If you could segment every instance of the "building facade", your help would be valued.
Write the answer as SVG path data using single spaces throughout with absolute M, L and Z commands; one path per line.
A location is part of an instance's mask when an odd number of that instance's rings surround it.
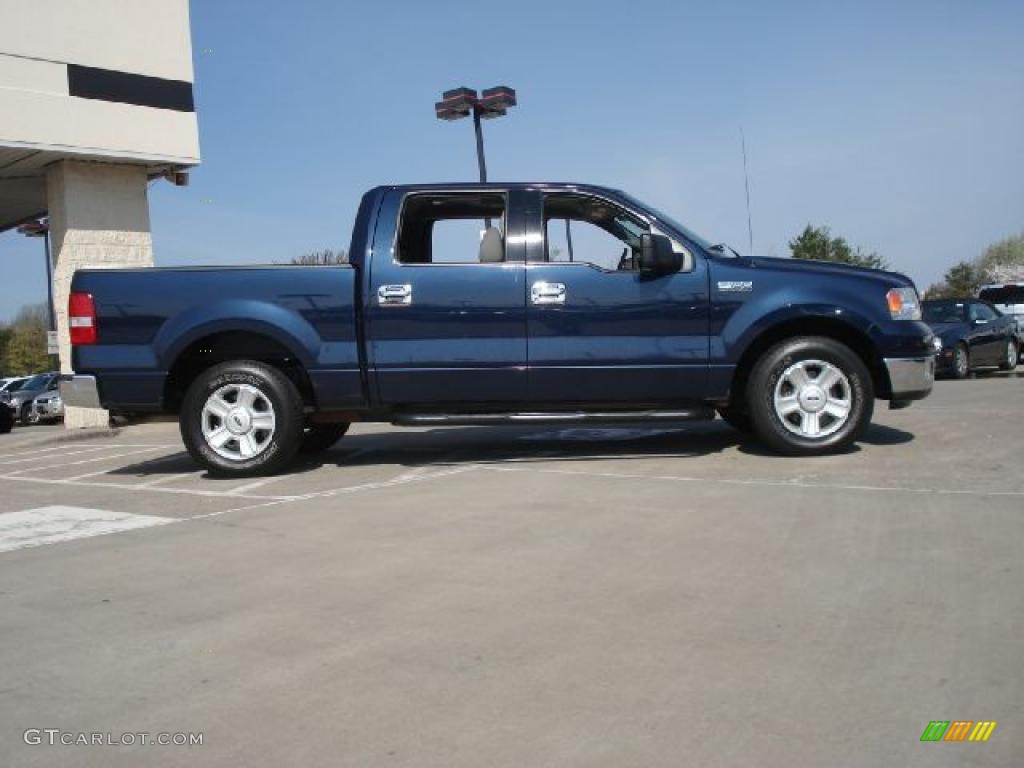
M 62 371 L 71 371 L 66 318 L 67 300 L 72 273 L 80 267 L 152 266 L 153 254 L 147 195 L 148 182 L 156 177 L 182 181 L 181 172 L 200 163 L 198 128 L 194 105 L 192 52 L 188 0 L 0 0 L 0 231 L 48 214 L 54 272 L 54 294 Z M 71 428 L 107 424 L 106 412 L 69 409 L 64 422 Z

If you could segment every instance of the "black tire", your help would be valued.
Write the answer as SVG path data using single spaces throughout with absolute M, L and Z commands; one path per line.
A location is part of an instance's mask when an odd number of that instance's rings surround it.
M 11 433 L 14 423 L 14 419 L 13 414 L 10 408 L 3 404 L 0 404 L 0 434 Z
M 754 423 L 748 411 L 739 409 L 735 406 L 730 405 L 717 409 L 720 417 L 732 427 L 741 433 L 748 434 L 754 432 Z
M 29 402 L 22 405 L 19 412 L 19 422 L 23 425 L 27 425 L 30 423 L 30 419 L 32 415 L 32 404 Z
M 1005 355 L 999 366 L 1000 371 L 1012 371 L 1017 367 L 1018 361 L 1018 351 L 1016 343 L 1013 338 L 1008 338 L 1005 345 Z
M 747 389 L 747 403 L 756 432 L 769 447 L 785 455 L 820 455 L 843 450 L 859 438 L 870 423 L 874 405 L 874 391 L 870 372 L 859 356 L 844 344 L 828 337 L 797 337 L 780 342 L 765 352 L 752 368 Z M 789 381 L 780 383 L 787 371 L 805 364 L 813 372 L 816 361 L 827 365 L 818 366 L 819 376 L 824 375 L 824 367 L 831 366 L 846 379 L 822 390 L 820 386 L 810 402 L 821 403 L 818 408 L 839 400 L 848 401 L 845 418 L 834 417 L 825 409 L 813 415 L 815 427 L 821 424 L 823 414 L 827 423 L 821 427 L 821 437 L 809 437 L 795 432 L 801 425 L 788 424 L 777 412 L 775 405 L 776 390 L 783 392 Z M 803 396 L 790 395 L 794 402 L 803 400 Z M 795 413 L 795 420 L 801 420 L 801 413 Z M 847 397 L 838 396 L 840 391 Z
M 964 343 L 960 342 L 954 349 L 952 367 L 952 374 L 955 379 L 965 379 L 969 376 L 971 368 L 970 363 L 970 354 L 968 348 Z
M 301 444 L 303 433 L 303 403 L 300 394 L 290 379 L 278 369 L 260 362 L 240 360 L 219 364 L 204 371 L 193 381 L 186 394 L 179 416 L 180 431 L 187 450 L 194 460 L 213 474 L 237 477 L 272 474 L 282 469 L 293 459 Z M 204 407 L 211 396 L 219 390 L 244 387 L 257 391 L 261 403 L 269 403 L 274 419 L 274 425 L 263 447 L 250 458 L 227 458 L 216 451 L 203 435 Z
M 345 435 L 349 427 L 349 423 L 330 423 L 328 424 L 316 424 L 307 426 L 304 432 L 299 451 L 304 454 L 311 454 L 326 451 Z

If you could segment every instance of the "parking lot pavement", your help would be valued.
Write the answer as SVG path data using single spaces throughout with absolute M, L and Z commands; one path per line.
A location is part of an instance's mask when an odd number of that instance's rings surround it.
M 1024 379 L 1010 375 L 939 383 L 933 397 L 904 411 L 877 410 L 876 424 L 856 451 L 813 460 L 769 456 L 720 422 L 666 427 L 399 430 L 377 425 L 358 425 L 335 449 L 276 478 L 212 480 L 188 461 L 172 424 L 139 425 L 109 437 L 56 442 L 29 427 L 0 438 L 0 722 L 0 765 L 50 766 L 207 765 L 679 766 L 1016 765 L 1024 754 L 1024 680 L 1022 676 L 1024 497 Z M 22 734 L 33 727 L 71 733 L 202 732 L 202 746 L 26 745 Z M 934 720 L 997 720 L 986 743 L 920 743 L 925 726 Z

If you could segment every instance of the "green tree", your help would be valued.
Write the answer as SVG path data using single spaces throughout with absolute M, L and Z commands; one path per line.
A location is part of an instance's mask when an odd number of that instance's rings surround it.
M 47 354 L 47 310 L 45 305 L 31 305 L 20 308 L 10 329 L 10 334 L 5 346 L 5 353 L 7 372 L 14 374 L 27 374 L 45 371 L 49 368 L 49 360 Z
M 887 269 L 889 265 L 885 259 L 875 252 L 864 252 L 859 247 L 854 248 L 842 237 L 833 237 L 828 227 L 814 227 L 808 224 L 800 235 L 790 241 L 789 245 L 793 258 L 837 262 L 857 266 L 879 269 Z
M 7 347 L 12 331 L 10 327 L 6 325 L 0 325 L 0 374 L 7 375 L 11 370 L 7 360 Z
M 979 276 L 979 282 L 989 281 L 994 282 L 1024 279 L 1024 233 L 995 242 L 988 246 L 975 262 Z
M 313 251 L 291 259 L 290 263 L 294 264 L 318 266 L 344 264 L 348 263 L 348 257 L 347 253 L 343 248 L 336 251 L 328 249 L 317 251 Z
M 949 269 L 945 274 L 941 283 L 929 287 L 925 294 L 925 298 L 929 299 L 944 298 L 962 298 L 976 295 L 978 288 L 983 281 L 984 275 L 972 262 L 961 261 Z

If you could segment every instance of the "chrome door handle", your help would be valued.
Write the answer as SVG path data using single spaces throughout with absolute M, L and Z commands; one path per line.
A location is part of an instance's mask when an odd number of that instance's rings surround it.
M 379 305 L 384 306 L 403 306 L 410 305 L 412 301 L 412 287 L 409 283 L 400 285 L 392 284 L 390 285 L 381 285 L 377 291 Z
M 536 305 L 565 304 L 567 294 L 565 285 L 561 283 L 552 283 L 540 281 L 534 283 L 531 287 L 531 302 Z

